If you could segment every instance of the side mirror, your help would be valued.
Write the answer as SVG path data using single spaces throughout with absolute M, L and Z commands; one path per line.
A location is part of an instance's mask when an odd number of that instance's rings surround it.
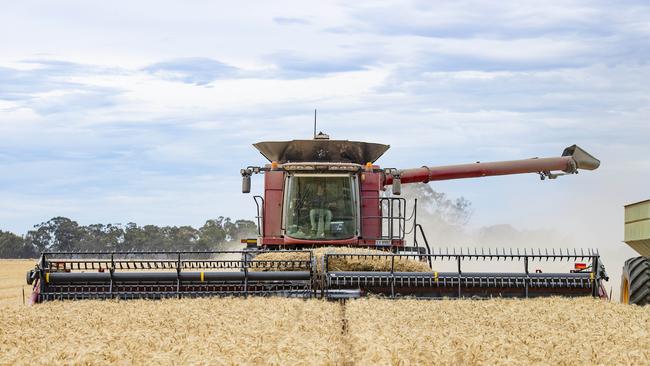
M 242 193 L 250 193 L 251 189 L 251 175 L 250 171 L 246 169 L 242 169 L 241 171 L 242 177 Z
M 251 189 L 251 176 L 249 175 L 244 175 L 242 178 L 242 193 L 250 193 Z
M 401 179 L 399 175 L 395 175 L 394 177 L 393 175 L 392 187 L 392 191 L 393 195 L 401 195 Z

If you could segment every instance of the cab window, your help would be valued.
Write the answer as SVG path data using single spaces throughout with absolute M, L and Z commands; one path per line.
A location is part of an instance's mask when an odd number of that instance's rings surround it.
M 289 177 L 287 199 L 285 208 L 286 218 L 285 222 L 287 236 L 300 239 L 316 240 L 321 239 L 327 240 L 351 238 L 356 234 L 356 208 L 354 202 L 354 197 L 352 177 L 348 175 L 338 176 L 306 176 L 294 175 Z

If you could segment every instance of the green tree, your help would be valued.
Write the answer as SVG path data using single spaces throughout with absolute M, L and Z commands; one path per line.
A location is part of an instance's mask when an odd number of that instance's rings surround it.
M 125 232 L 119 224 L 109 224 L 105 225 L 101 224 L 92 224 L 87 226 L 82 227 L 83 234 L 80 245 L 79 244 L 80 249 L 91 251 L 102 251 L 117 250 L 124 239 Z
M 238 219 L 231 225 L 226 228 L 227 235 L 233 240 L 237 240 L 256 237 L 257 233 L 257 227 L 256 223 L 250 220 Z
M 189 226 L 184 226 L 178 227 L 175 226 L 171 227 L 165 227 L 161 229 L 165 235 L 165 247 L 170 250 L 193 250 L 196 243 L 199 237 L 199 231 Z
M 473 212 L 471 206 L 471 202 L 463 197 L 453 199 L 449 199 L 445 193 L 434 190 L 429 184 L 419 183 L 407 184 L 402 187 L 402 197 L 409 200 L 418 199 L 418 213 L 422 209 L 430 215 L 451 225 L 463 226 L 467 224 Z
M 32 244 L 21 237 L 10 232 L 0 231 L 0 258 L 33 258 L 37 256 L 36 250 Z
M 76 222 L 64 217 L 55 217 L 48 221 L 35 226 L 35 230 L 28 232 L 28 236 L 31 243 L 41 251 L 68 251 L 79 250 L 82 237 L 83 237 L 83 230 Z
M 142 227 L 142 236 L 141 247 L 137 249 L 140 250 L 154 251 L 158 250 L 169 250 L 165 238 L 165 233 L 163 229 L 157 226 L 153 225 L 146 225 Z
M 118 243 L 117 250 L 122 251 L 128 251 L 143 250 L 145 246 L 146 242 L 146 237 L 144 233 L 143 229 L 133 222 L 129 222 L 129 223 L 125 225 L 124 232 L 124 240 L 120 243 Z
M 199 230 L 199 238 L 196 246 L 197 250 L 214 250 L 218 248 L 219 244 L 224 242 L 226 237 L 226 233 L 223 227 L 224 217 L 218 217 L 220 218 L 207 220 L 203 226 Z
M 76 222 L 64 217 L 56 217 L 34 226 L 34 230 L 30 230 L 24 238 L 17 237 L 23 244 L 22 248 L 14 237 L 11 242 L 3 243 L 6 253 L 15 253 L 19 251 L 26 256 L 30 256 L 34 253 L 49 251 L 145 251 L 190 250 L 216 250 L 225 242 L 242 238 L 255 237 L 257 230 L 256 224 L 249 220 L 237 220 L 233 222 L 230 218 L 221 216 L 215 219 L 207 220 L 201 228 L 197 229 L 190 226 L 167 226 L 161 227 L 154 225 L 139 226 L 135 223 L 131 222 L 125 225 L 117 224 L 93 224 L 85 226 L 81 226 Z

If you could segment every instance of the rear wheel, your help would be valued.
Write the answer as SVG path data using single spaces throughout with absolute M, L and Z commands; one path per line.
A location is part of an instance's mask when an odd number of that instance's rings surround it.
M 627 304 L 634 304 L 642 306 L 650 304 L 650 258 L 644 257 L 641 256 L 629 259 L 624 264 L 621 285 L 621 302 Z

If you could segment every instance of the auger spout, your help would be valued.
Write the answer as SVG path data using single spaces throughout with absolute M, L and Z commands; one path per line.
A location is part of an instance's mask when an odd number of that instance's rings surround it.
M 573 145 L 565 149 L 561 157 L 539 158 L 494 162 L 480 162 L 468 164 L 428 167 L 400 170 L 399 175 L 401 183 L 411 183 L 468 178 L 530 173 L 538 173 L 545 177 L 554 178 L 560 175 L 577 173 L 579 169 L 586 170 L 593 170 L 599 167 L 600 161 L 576 145 Z M 393 183 L 393 175 L 389 174 L 385 178 L 384 185 L 389 185 Z

